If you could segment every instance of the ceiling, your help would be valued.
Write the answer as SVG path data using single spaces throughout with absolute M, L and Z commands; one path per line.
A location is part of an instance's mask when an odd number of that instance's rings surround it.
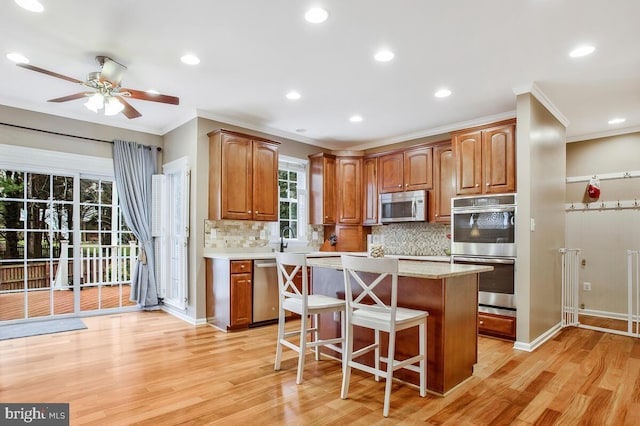
M 190 0 L 186 2 L 147 0 L 40 0 L 45 9 L 42 13 L 31 13 L 6 0 L 0 7 L 0 104 L 162 135 L 197 115 L 333 149 L 364 148 L 442 133 L 473 124 L 515 116 L 516 93 L 534 87 L 568 120 L 568 141 L 640 130 L 640 24 L 640 0 L 561 0 L 450 0 L 441 2 L 418 0 L 242 0 L 226 1 Z M 123 114 L 107 117 L 88 111 L 80 100 L 57 104 L 46 100 L 83 91 L 82 86 L 18 67 L 3 55 L 16 51 L 29 58 L 30 64 L 82 80 L 91 72 L 100 70 L 93 57 L 104 54 L 127 66 L 122 86 L 140 90 L 152 89 L 181 98 L 179 106 L 136 100 L 129 101 L 143 116 L 129 121 Z M 320 5 L 329 11 L 328 21 L 312 25 L 303 19 L 306 9 Z M 585 43 L 595 45 L 596 51 L 587 57 L 569 58 L 571 49 Z M 382 47 L 395 52 L 393 61 L 377 63 L 372 55 Z M 184 65 L 179 57 L 190 52 L 202 59 L 198 66 Z M 434 98 L 434 91 L 446 86 L 454 92 L 447 98 Z M 284 97 L 292 89 L 303 96 L 294 102 Z M 607 120 L 619 116 L 627 119 L 623 124 L 610 125 Z M 359 124 L 348 121 L 356 113 L 364 118 Z

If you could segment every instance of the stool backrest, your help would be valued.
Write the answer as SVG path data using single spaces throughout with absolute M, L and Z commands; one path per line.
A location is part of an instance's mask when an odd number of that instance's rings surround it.
M 306 261 L 306 255 L 299 253 L 287 253 L 277 252 L 276 257 L 278 276 L 279 293 L 281 298 L 288 297 L 302 299 L 305 304 L 308 293 L 308 275 Z M 294 279 L 298 271 L 302 271 L 302 284 L 300 289 L 295 283 Z
M 371 258 L 342 255 L 341 259 L 344 272 L 345 290 L 345 297 L 347 304 L 348 312 L 358 308 L 390 313 L 394 318 L 397 304 L 398 259 L 388 258 Z M 384 299 L 388 297 L 389 289 L 383 290 L 380 285 L 387 277 L 391 277 L 390 303 L 386 303 L 380 296 L 385 293 Z M 358 294 L 353 293 L 352 282 L 357 290 Z M 363 275 L 362 272 L 374 275 Z

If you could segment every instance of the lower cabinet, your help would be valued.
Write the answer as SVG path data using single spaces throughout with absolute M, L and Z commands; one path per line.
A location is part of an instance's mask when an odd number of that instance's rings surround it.
M 478 315 L 478 330 L 479 334 L 516 341 L 516 318 L 508 316 L 479 312 Z
M 206 290 L 206 302 L 207 322 L 224 330 L 229 330 L 239 328 L 246 328 L 252 323 L 252 260 L 241 260 L 233 261 L 217 259 L 207 259 Z
M 230 283 L 230 328 L 244 326 L 248 326 L 252 321 L 252 266 L 253 262 L 250 260 L 240 260 L 236 261 L 230 261 L 231 270 Z

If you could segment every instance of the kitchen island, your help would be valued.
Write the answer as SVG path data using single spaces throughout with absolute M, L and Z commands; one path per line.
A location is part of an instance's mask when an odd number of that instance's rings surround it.
M 444 395 L 473 374 L 473 367 L 477 360 L 478 274 L 492 270 L 492 266 L 466 265 L 423 261 L 399 260 L 398 306 L 428 311 L 427 340 L 427 388 L 433 393 Z M 307 262 L 312 269 L 312 293 L 344 298 L 344 281 L 340 257 L 309 258 Z M 399 332 L 396 341 L 396 357 L 402 359 L 417 354 L 417 328 Z M 320 332 L 322 339 L 337 336 L 341 326 L 330 313 L 321 317 Z M 373 341 L 373 331 L 356 328 L 354 332 L 354 351 Z M 407 370 L 400 370 L 393 374 L 398 378 L 414 384 L 418 383 L 418 374 Z M 390 292 L 390 278 L 380 284 L 388 296 Z M 382 338 L 382 352 L 386 353 L 386 338 Z M 367 362 L 373 365 L 373 354 L 369 353 Z M 333 356 L 340 357 L 339 353 L 331 352 Z

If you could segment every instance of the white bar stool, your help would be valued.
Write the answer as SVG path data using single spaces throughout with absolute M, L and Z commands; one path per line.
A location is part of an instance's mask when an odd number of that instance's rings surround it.
M 426 329 L 428 312 L 424 311 L 397 307 L 398 277 L 398 260 L 391 258 L 369 258 L 341 255 L 344 272 L 346 308 L 346 342 L 343 357 L 345 357 L 341 398 L 346 399 L 348 395 L 351 368 L 355 368 L 374 374 L 377 382 L 382 375 L 386 379 L 383 416 L 389 417 L 390 395 L 394 371 L 402 368 L 420 373 L 420 397 L 426 396 Z M 401 361 L 395 359 L 395 351 L 396 331 L 419 326 L 419 354 Z M 353 347 L 353 326 L 369 328 L 375 330 L 375 342 L 354 352 Z M 380 356 L 380 331 L 389 333 L 388 352 L 386 357 Z M 391 280 L 390 304 L 382 301 L 382 283 L 388 276 Z M 374 350 L 375 362 L 374 367 L 353 360 L 364 354 Z M 387 364 L 386 370 L 380 369 L 380 360 Z M 359 272 L 371 273 L 364 276 Z M 419 362 L 419 366 L 413 365 Z
M 340 353 L 344 352 L 342 348 L 335 345 L 339 343 L 344 344 L 344 322 L 345 301 L 340 299 L 322 295 L 309 294 L 308 275 L 305 254 L 295 253 L 276 253 L 278 275 L 279 295 L 279 309 L 278 338 L 275 362 L 275 370 L 280 370 L 283 345 L 299 353 L 296 384 L 301 384 L 303 380 L 304 363 L 307 348 L 315 348 L 315 359 L 320 360 L 320 346 L 325 346 Z M 319 313 L 341 312 L 341 337 L 320 340 L 318 332 Z M 301 316 L 301 327 L 297 330 L 285 332 L 285 311 L 293 312 Z M 293 280 L 298 271 L 302 271 L 302 289 L 298 289 Z M 292 336 L 299 336 L 298 344 L 286 340 Z M 313 333 L 313 341 L 307 341 L 308 333 Z M 308 325 L 309 316 L 313 319 L 311 329 Z

